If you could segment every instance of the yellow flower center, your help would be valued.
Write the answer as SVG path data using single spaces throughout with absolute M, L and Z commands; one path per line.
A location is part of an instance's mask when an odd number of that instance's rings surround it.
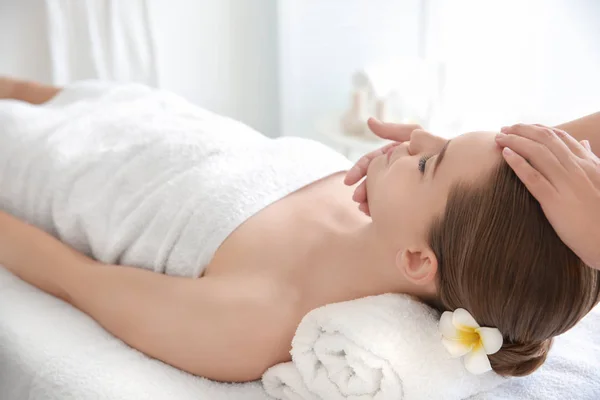
M 471 348 L 476 350 L 482 345 L 481 338 L 479 333 L 479 329 L 461 325 L 456 327 L 458 331 L 458 341 Z

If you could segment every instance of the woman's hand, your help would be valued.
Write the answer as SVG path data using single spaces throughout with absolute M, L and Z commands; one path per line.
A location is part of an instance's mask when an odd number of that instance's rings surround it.
M 16 83 L 17 81 L 13 79 L 1 76 L 0 77 L 0 99 L 5 99 L 12 98 L 14 94 Z
M 366 176 L 369 165 L 374 158 L 386 153 L 403 142 L 409 140 L 413 130 L 422 129 L 420 125 L 414 124 L 403 124 L 383 123 L 371 117 L 368 121 L 368 126 L 373 133 L 382 138 L 394 141 L 394 142 L 367 154 L 360 158 L 351 169 L 347 172 L 344 183 L 349 186 L 354 185 Z M 353 200 L 359 203 L 359 210 L 370 216 L 367 199 L 366 184 L 366 179 L 355 189 Z
M 42 104 L 48 101 L 58 94 L 62 90 L 61 88 L 31 81 L 26 81 L 0 76 L 0 99 L 13 99 L 22 101 L 37 105 Z
M 532 194 L 539 202 L 546 216 L 563 242 L 569 246 L 585 263 L 594 268 L 600 269 L 600 159 L 595 156 L 586 140 L 578 142 L 567 133 L 559 129 L 536 125 L 517 124 L 513 126 L 502 128 L 502 133 L 497 135 L 497 143 L 504 148 L 503 153 L 504 158 Z

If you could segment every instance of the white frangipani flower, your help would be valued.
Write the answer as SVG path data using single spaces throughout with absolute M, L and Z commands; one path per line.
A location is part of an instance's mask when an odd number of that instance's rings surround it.
M 497 328 L 481 327 L 475 320 L 467 310 L 459 308 L 453 312 L 447 311 L 443 313 L 440 319 L 439 328 L 442 335 L 442 342 L 452 357 L 460 357 L 464 356 L 464 364 L 467 370 L 474 374 L 482 374 L 492 369 L 487 355 L 496 353 L 502 347 L 503 341 L 503 336 Z

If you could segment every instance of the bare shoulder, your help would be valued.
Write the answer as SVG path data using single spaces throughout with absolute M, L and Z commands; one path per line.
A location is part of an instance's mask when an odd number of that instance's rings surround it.
M 199 300 L 204 304 L 214 302 L 213 315 L 211 319 L 221 327 L 219 334 L 220 348 L 230 357 L 235 357 L 232 361 L 241 375 L 235 376 L 233 380 L 252 380 L 260 378 L 265 370 L 278 363 L 290 360 L 291 341 L 301 318 L 298 293 L 292 287 L 270 279 L 251 276 L 234 276 L 232 277 L 211 277 L 201 278 L 198 283 L 200 296 L 206 300 Z M 231 371 L 232 364 L 226 366 Z

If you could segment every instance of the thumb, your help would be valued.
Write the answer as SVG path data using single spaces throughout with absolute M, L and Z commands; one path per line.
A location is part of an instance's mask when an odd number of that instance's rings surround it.
M 421 126 L 417 124 L 406 124 L 384 123 L 374 118 L 369 118 L 368 123 L 369 129 L 376 135 L 384 139 L 401 142 L 410 140 L 411 132 L 417 129 L 421 129 Z

